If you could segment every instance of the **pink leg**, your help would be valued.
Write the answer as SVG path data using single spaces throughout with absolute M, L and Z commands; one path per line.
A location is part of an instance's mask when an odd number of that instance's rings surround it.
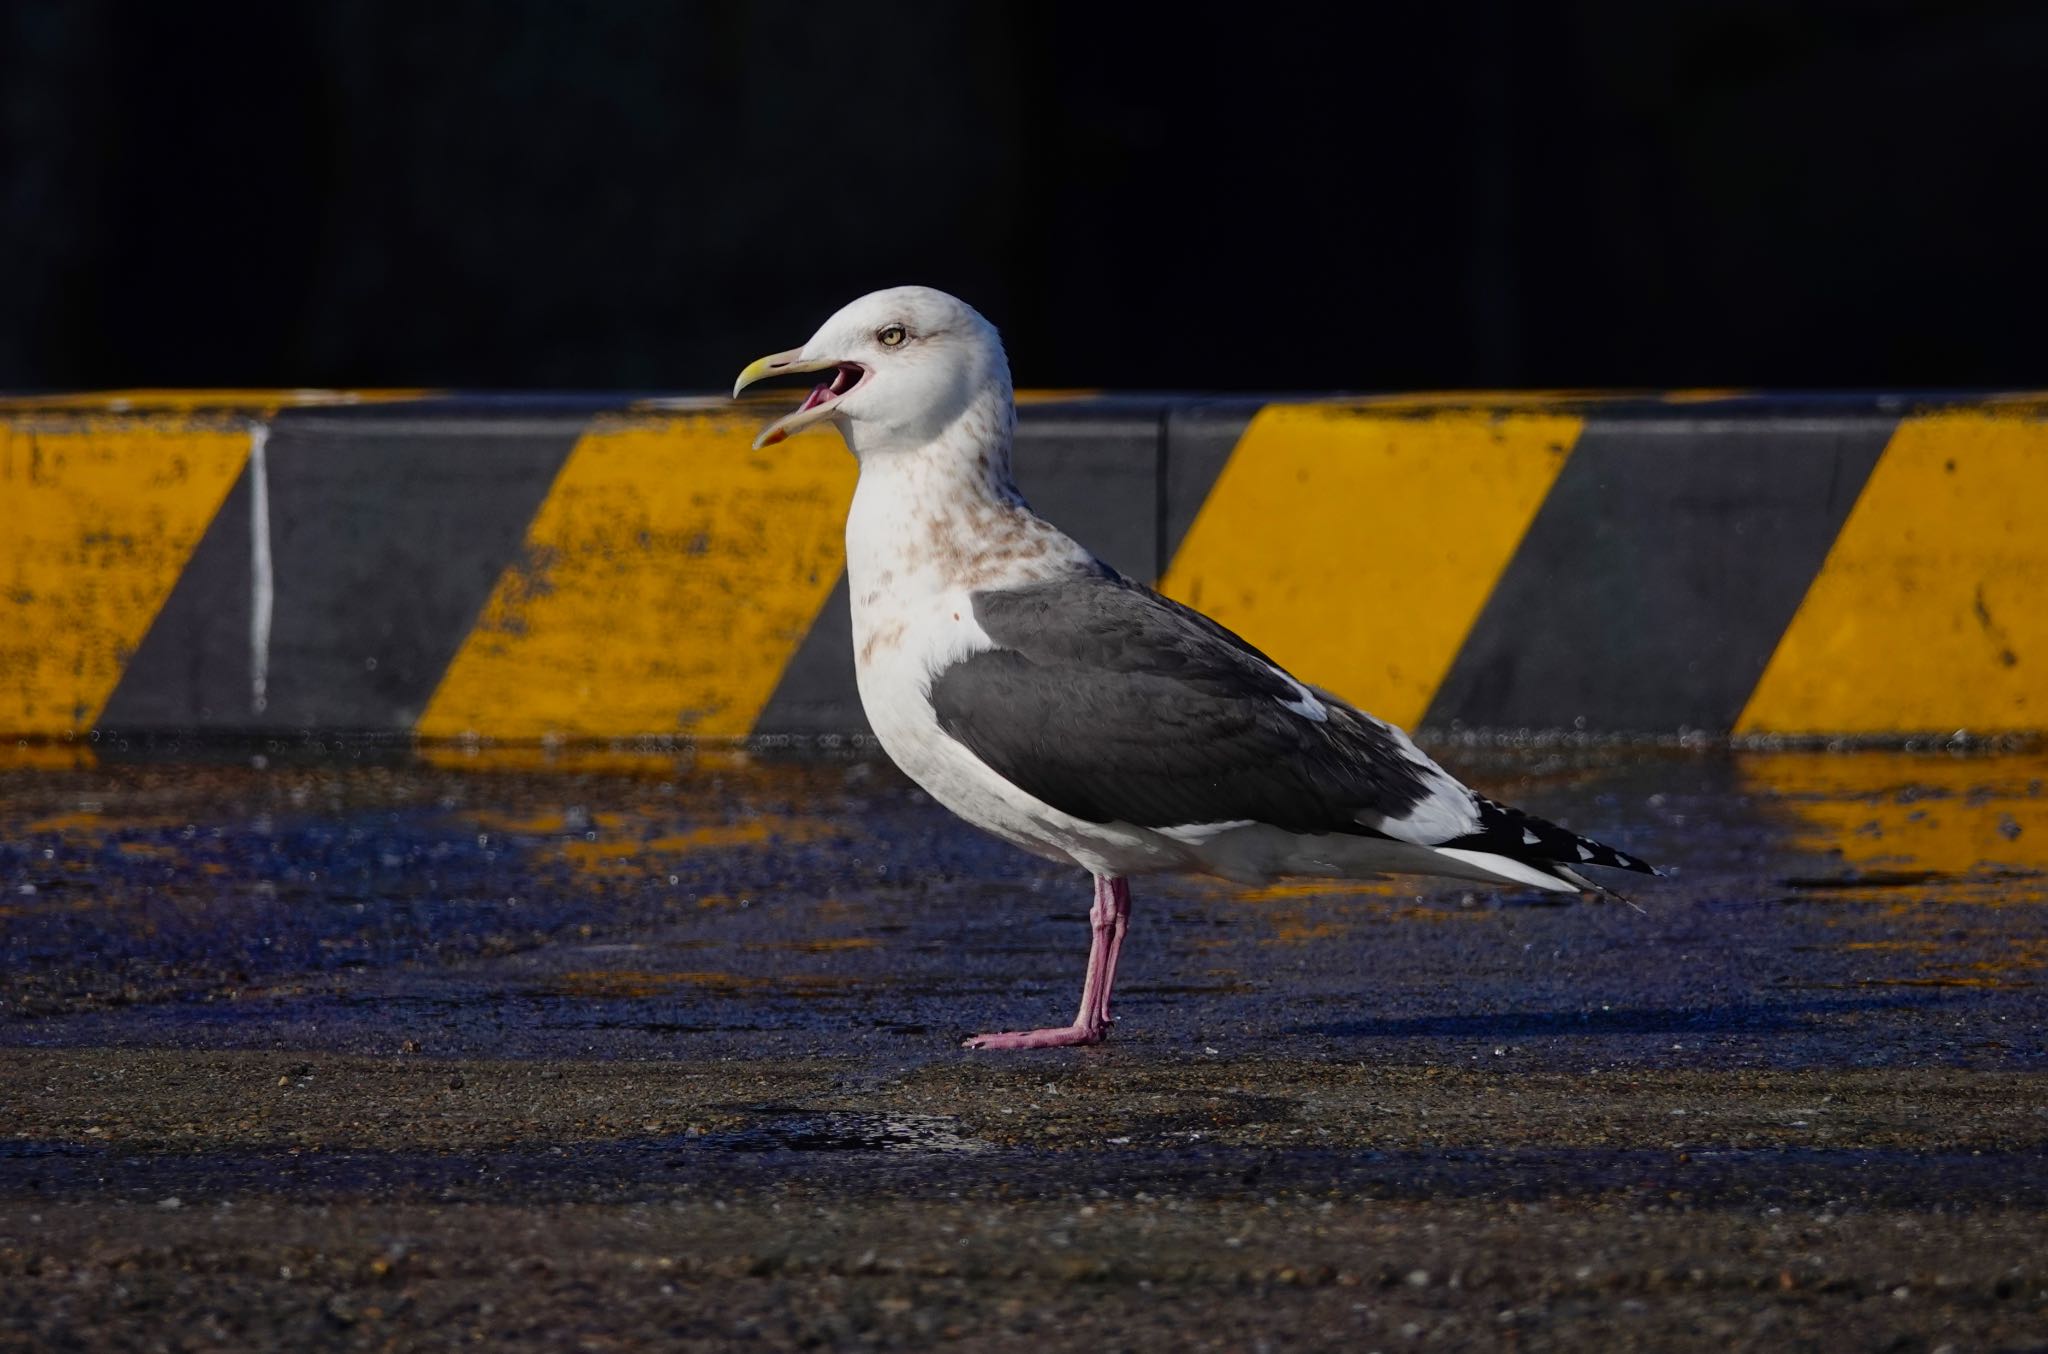
M 1095 898 L 1090 914 L 1092 938 L 1081 1003 L 1073 1024 L 1065 1027 L 978 1035 L 966 1041 L 964 1047 L 979 1049 L 1026 1049 L 1091 1044 L 1104 1040 L 1110 1026 L 1110 996 L 1121 948 L 1127 930 L 1130 900 L 1127 880 L 1097 875 L 1095 879 Z
M 1110 1013 L 1112 991 L 1122 948 L 1127 931 L 1130 908 L 1130 895 L 1127 880 L 1116 878 L 1108 881 L 1108 901 L 1111 923 L 1100 991 L 1100 1014 L 1105 1025 L 1114 1018 Z M 1097 881 L 1098 907 L 1102 906 L 1103 882 Z M 1091 909 L 1091 922 L 1095 921 L 1095 911 Z

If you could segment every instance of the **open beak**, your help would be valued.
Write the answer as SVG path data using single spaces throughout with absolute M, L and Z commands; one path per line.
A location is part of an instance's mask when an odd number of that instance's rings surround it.
M 807 358 L 800 348 L 760 358 L 746 366 L 738 376 L 732 392 L 735 398 L 751 384 L 770 377 L 830 370 L 834 373 L 830 380 L 816 385 L 799 408 L 765 427 L 752 444 L 755 450 L 778 443 L 794 433 L 830 417 L 838 400 L 864 381 L 870 373 L 860 364 L 827 358 Z

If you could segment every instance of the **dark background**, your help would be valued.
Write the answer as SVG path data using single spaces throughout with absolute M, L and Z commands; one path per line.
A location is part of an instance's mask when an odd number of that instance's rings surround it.
M 188 5 L 15 2 L 0 11 L 0 389 L 179 384 L 707 389 L 758 353 L 800 342 L 836 306 L 870 287 L 917 280 L 959 292 L 1005 328 L 1020 384 L 1189 389 L 1362 389 L 1486 386 L 2040 387 L 2048 367 L 2048 4 L 1504 3 L 1431 5 L 859 3 L 510 3 Z

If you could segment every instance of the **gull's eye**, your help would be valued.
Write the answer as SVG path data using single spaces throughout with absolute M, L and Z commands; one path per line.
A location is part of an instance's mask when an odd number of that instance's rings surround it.
M 879 342 L 884 346 L 893 348 L 901 345 L 906 341 L 907 332 L 904 326 L 900 324 L 891 324 L 878 331 L 876 335 Z

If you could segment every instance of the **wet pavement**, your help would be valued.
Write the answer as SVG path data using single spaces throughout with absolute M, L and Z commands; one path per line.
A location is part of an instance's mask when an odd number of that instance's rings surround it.
M 1440 750 L 1481 788 L 1670 866 L 1627 907 L 1416 880 L 1244 890 L 1202 880 L 1139 880 L 1112 1044 L 1098 1049 L 971 1055 L 964 1035 L 1070 1016 L 1086 949 L 1087 881 L 964 829 L 881 763 L 587 751 L 546 755 L 284 746 L 83 765 L 68 749 L 16 749 L 0 789 L 0 1348 L 760 1348 L 955 1343 L 970 1348 L 2048 1348 L 2048 757 L 2032 754 Z

